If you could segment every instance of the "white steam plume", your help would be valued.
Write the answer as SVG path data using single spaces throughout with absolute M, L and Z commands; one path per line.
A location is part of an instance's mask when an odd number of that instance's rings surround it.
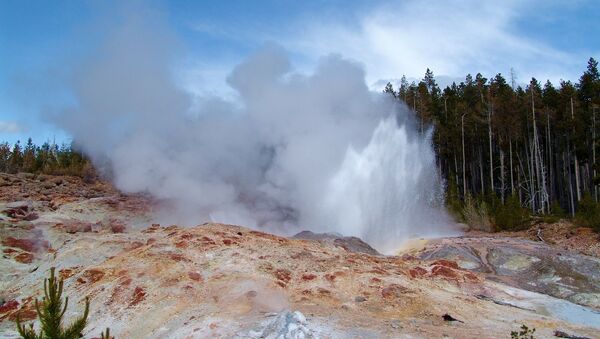
M 337 231 L 345 235 L 359 236 L 380 249 L 389 250 L 406 237 L 444 232 L 449 220 L 442 207 L 442 183 L 437 172 L 429 135 L 419 135 L 413 125 L 408 108 L 387 96 L 368 90 L 363 69 L 355 63 L 336 56 L 322 58 L 312 75 L 303 75 L 293 71 L 286 53 L 277 45 L 268 45 L 235 68 L 227 79 L 228 83 L 240 96 L 235 102 L 215 97 L 193 99 L 173 84 L 169 67 L 171 42 L 166 34 L 142 19 L 132 19 L 123 27 L 109 34 L 107 41 L 94 57 L 84 61 L 76 73 L 71 87 L 77 102 L 76 106 L 63 112 L 58 122 L 95 161 L 108 159 L 116 186 L 126 192 L 148 192 L 160 199 L 168 200 L 173 208 L 163 212 L 161 216 L 167 222 L 197 224 L 208 219 L 254 227 L 265 227 L 272 231 L 289 234 L 304 229 L 316 231 Z

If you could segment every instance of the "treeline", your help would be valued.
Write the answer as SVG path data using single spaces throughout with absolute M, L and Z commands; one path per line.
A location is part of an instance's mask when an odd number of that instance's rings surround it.
M 598 201 L 600 181 L 597 154 L 598 127 L 597 116 L 600 105 L 600 78 L 597 61 L 590 57 L 586 69 L 577 82 L 562 81 L 557 85 L 547 81 L 543 84 L 533 77 L 525 87 L 517 85 L 514 72 L 506 79 L 501 73 L 488 80 L 479 73 L 474 77 L 470 74 L 459 84 L 454 83 L 442 90 L 437 85 L 432 71 L 428 68 L 422 81 L 409 83 L 404 76 L 397 91 L 389 82 L 384 91 L 403 101 L 416 112 L 422 130 L 434 126 L 433 145 L 437 155 L 439 170 L 447 182 L 448 205 L 463 214 L 468 204 L 485 205 L 491 213 L 509 204 L 527 209 L 531 215 L 567 214 L 575 217 L 583 199 L 585 208 Z M 600 227 L 600 208 L 596 208 L 597 220 Z
M 71 175 L 89 179 L 95 176 L 95 171 L 89 159 L 80 152 L 76 151 L 71 145 L 64 144 L 60 146 L 46 142 L 40 146 L 34 145 L 30 137 L 24 146 L 18 141 L 12 146 L 5 142 L 0 144 L 0 172 L 11 173 L 27 172 L 32 173 L 56 175 Z

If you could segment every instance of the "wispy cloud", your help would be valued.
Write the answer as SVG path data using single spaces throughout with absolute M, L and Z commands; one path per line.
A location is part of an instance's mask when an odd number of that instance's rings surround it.
M 303 34 L 282 39 L 286 47 L 315 57 L 331 53 L 338 53 L 364 63 L 369 81 L 374 82 L 380 79 L 399 77 L 404 74 L 410 77 L 421 77 L 427 67 L 433 69 L 436 74 L 455 77 L 478 72 L 490 75 L 500 72 L 507 74 L 513 67 L 522 78 L 534 76 L 555 80 L 574 77 L 587 56 L 575 55 L 555 48 L 547 43 L 529 38 L 517 28 L 517 22 L 527 16 L 534 1 L 482 1 L 478 0 L 460 1 L 425 1 L 409 0 L 380 6 L 360 16 L 358 25 L 349 26 L 336 22 L 326 22 L 316 19 L 301 24 L 307 28 Z
M 0 121 L 0 133 L 21 133 L 26 131 L 26 129 L 22 126 L 16 122 L 12 121 Z

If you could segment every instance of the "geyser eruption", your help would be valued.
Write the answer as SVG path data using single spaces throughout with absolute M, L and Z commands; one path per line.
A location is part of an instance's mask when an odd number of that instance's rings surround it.
M 394 116 L 379 122 L 368 145 L 360 151 L 349 148 L 339 170 L 330 181 L 324 204 L 324 213 L 331 219 L 330 224 L 343 234 L 359 236 L 377 245 L 379 251 L 390 252 L 398 249 L 398 241 L 417 236 L 439 234 L 447 228 L 448 219 L 443 210 L 443 188 L 436 170 L 435 156 L 428 136 L 411 137 L 406 124 L 399 126 Z
M 69 87 L 77 103 L 56 117 L 56 123 L 72 134 L 77 144 L 99 164 L 108 164 L 117 187 L 126 192 L 147 192 L 171 205 L 158 216 L 164 222 L 194 225 L 209 220 L 265 228 L 270 231 L 289 234 L 305 229 L 317 232 L 332 231 L 360 237 L 382 250 L 389 250 L 404 238 L 443 232 L 449 223 L 441 202 L 443 187 L 436 169 L 429 136 L 417 133 L 408 108 L 388 96 L 370 91 L 365 83 L 365 75 L 361 66 L 337 56 L 323 57 L 312 74 L 306 75 L 292 71 L 287 54 L 278 46 L 269 45 L 233 69 L 226 82 L 239 94 L 234 101 L 213 96 L 193 97 L 173 84 L 169 52 L 172 39 L 155 25 L 138 18 L 111 32 L 105 43 L 93 57 L 81 62 Z

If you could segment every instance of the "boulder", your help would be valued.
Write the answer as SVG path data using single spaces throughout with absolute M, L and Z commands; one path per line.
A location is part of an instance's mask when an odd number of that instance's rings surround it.
M 344 248 L 346 251 L 356 253 L 363 253 L 373 255 L 381 255 L 380 253 L 358 237 L 348 237 L 335 233 L 314 233 L 310 231 L 303 231 L 298 233 L 291 238 L 296 239 L 314 240 Z

